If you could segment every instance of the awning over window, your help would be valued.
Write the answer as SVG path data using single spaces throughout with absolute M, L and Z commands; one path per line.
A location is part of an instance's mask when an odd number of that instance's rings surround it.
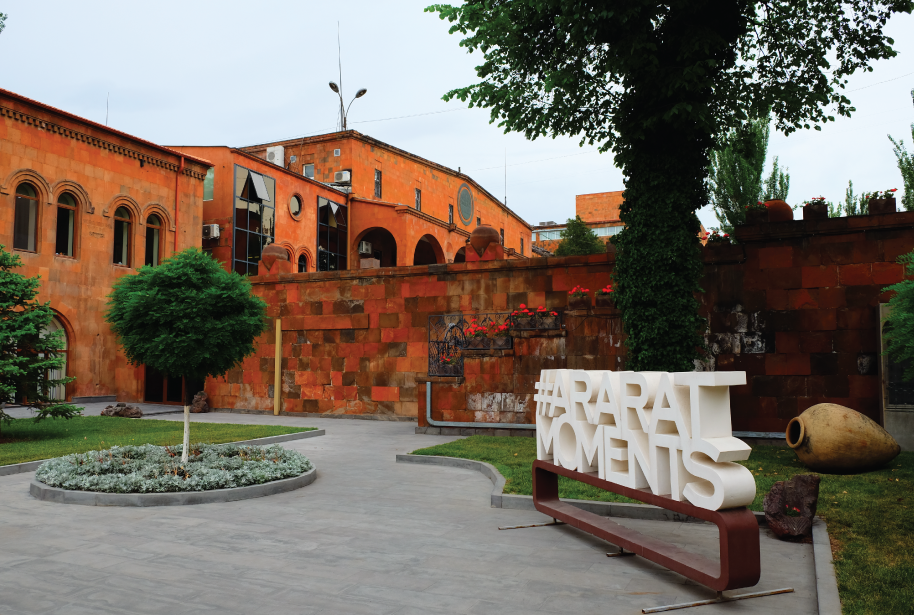
M 250 176 L 256 195 L 261 201 L 268 202 L 270 201 L 269 194 L 262 175 L 254 172 L 250 172 Z

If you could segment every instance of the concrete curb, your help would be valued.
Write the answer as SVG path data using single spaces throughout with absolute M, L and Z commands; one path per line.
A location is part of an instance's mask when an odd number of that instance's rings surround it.
M 816 585 L 819 615 L 841 615 L 841 605 L 833 563 L 831 546 L 827 530 L 827 524 L 817 516 L 813 522 L 813 545 L 816 580 Z
M 227 443 L 225 444 L 265 445 L 278 443 L 326 435 L 324 429 L 317 429 L 317 430 L 272 436 L 250 440 L 246 440 Z M 34 461 L 0 466 L 0 476 L 29 472 L 37 470 L 47 459 Z
M 62 489 L 49 486 L 33 480 L 30 485 L 30 495 L 40 500 L 59 503 L 96 506 L 113 506 L 136 507 L 186 505 L 228 502 L 267 496 L 291 491 L 310 485 L 317 477 L 316 467 L 299 476 L 256 485 L 234 488 L 204 491 L 134 494 L 103 493 Z
M 503 494 L 505 479 L 495 467 L 487 463 L 468 459 L 422 455 L 399 454 L 395 457 L 397 462 L 444 466 L 478 471 L 488 477 L 493 483 L 493 489 L 490 498 L 491 507 L 498 508 L 524 510 L 535 510 L 532 496 L 509 494 Z M 647 504 L 639 504 L 591 501 L 587 500 L 564 499 L 563 501 L 589 512 L 603 516 L 649 520 L 706 523 L 701 520 Z M 763 513 L 754 512 L 760 526 L 767 525 Z

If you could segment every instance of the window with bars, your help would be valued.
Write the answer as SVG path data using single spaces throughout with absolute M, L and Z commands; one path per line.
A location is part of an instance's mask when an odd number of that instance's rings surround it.
M 453 224 L 454 222 L 454 205 L 449 203 L 448 208 L 448 220 L 449 224 Z
M 378 199 L 382 198 L 382 174 L 381 170 L 375 169 L 375 182 L 374 197 Z
M 421 211 L 421 191 L 419 188 L 415 188 L 415 207 L 417 211 Z
M 331 201 L 323 197 L 318 197 L 317 260 L 316 271 L 342 271 L 347 269 L 348 239 L 348 207 Z
M 243 275 L 256 275 L 263 248 L 274 242 L 275 232 L 275 179 L 235 164 L 234 192 L 235 196 L 233 258 L 235 271 Z

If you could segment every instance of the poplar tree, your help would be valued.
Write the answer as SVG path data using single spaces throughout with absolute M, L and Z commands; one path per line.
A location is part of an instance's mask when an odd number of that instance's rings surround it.
M 54 316 L 49 304 L 37 301 L 40 283 L 39 277 L 29 278 L 13 271 L 22 265 L 19 257 L 6 251 L 0 244 L 0 425 L 13 419 L 3 411 L 3 405 L 20 401 L 35 410 L 35 422 L 48 418 L 71 418 L 80 414 L 79 408 L 53 397 L 53 392 L 75 379 L 54 375 L 65 367 L 65 357 L 59 352 L 64 346 L 63 331 L 48 331 Z
M 711 202 L 722 232 L 731 233 L 735 227 L 745 223 L 746 207 L 756 204 L 762 198 L 763 174 L 769 138 L 769 128 L 768 117 L 747 123 L 745 127 L 732 130 L 722 138 L 722 145 L 710 154 L 709 185 Z
M 220 377 L 254 352 L 254 341 L 265 329 L 265 302 L 252 294 L 250 282 L 239 274 L 227 271 L 209 255 L 194 247 L 169 257 L 158 266 L 144 266 L 134 275 L 123 276 L 116 281 L 109 297 L 108 308 L 105 316 L 130 362 L 151 367 L 172 379 L 204 380 L 209 376 Z M 189 398 L 193 393 L 187 390 L 184 401 L 184 433 L 182 461 L 187 461 L 189 445 Z
M 906 211 L 914 211 L 914 152 L 908 152 L 905 147 L 903 139 L 896 140 L 889 135 L 889 139 L 893 145 L 893 150 L 897 159 L 897 164 L 902 176 L 904 190 L 904 194 L 901 200 L 903 206 Z M 911 123 L 911 130 L 912 142 L 914 142 L 914 123 Z M 911 90 L 912 103 L 914 101 L 914 90 Z
M 897 55 L 883 28 L 893 13 L 912 11 L 912 0 L 772 0 L 764 3 L 748 1 L 676 0 L 661 3 L 644 0 L 467 0 L 458 6 L 439 4 L 426 8 L 452 23 L 450 31 L 464 36 L 459 45 L 483 57 L 476 71 L 480 82 L 445 93 L 444 100 L 459 99 L 491 110 L 490 118 L 506 131 L 522 132 L 528 139 L 569 134 L 612 153 L 625 178 L 625 200 L 620 211 L 625 230 L 613 238 L 618 250 L 614 273 L 616 306 L 621 310 L 627 336 L 627 368 L 636 370 L 691 371 L 703 345 L 706 321 L 698 315 L 701 275 L 698 209 L 708 203 L 707 178 L 711 152 L 730 129 L 739 128 L 770 111 L 777 129 L 787 134 L 835 120 L 828 110 L 847 117 L 854 109 L 842 91 L 849 75 L 877 60 Z

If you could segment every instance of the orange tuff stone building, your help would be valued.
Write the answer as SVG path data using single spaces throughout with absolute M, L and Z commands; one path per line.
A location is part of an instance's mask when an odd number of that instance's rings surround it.
M 612 236 L 619 233 L 625 227 L 620 218 L 620 209 L 623 202 L 623 191 L 576 195 L 576 214 L 607 244 Z M 561 233 L 565 228 L 567 224 L 548 221 L 533 227 L 533 245 L 541 255 L 549 255 L 557 249 L 561 239 Z
M 500 234 L 507 258 L 528 257 L 531 226 L 468 176 L 357 132 L 349 131 L 246 147 L 243 151 L 300 175 L 327 184 L 344 195 L 335 205 L 345 206 L 349 217 L 345 240 L 330 231 L 311 244 L 317 256 L 316 271 L 437 264 L 466 261 L 466 240 L 477 225 L 489 225 Z M 317 203 L 305 200 L 305 212 L 327 219 Z M 277 241 L 281 243 L 282 230 L 277 227 Z
M 61 394 L 74 401 L 115 400 L 180 401 L 182 383 L 169 383 L 162 376 L 128 364 L 103 316 L 109 291 L 116 279 L 146 264 L 155 264 L 177 251 L 201 245 L 203 183 L 210 162 L 154 144 L 26 98 L 0 88 L 0 243 L 22 259 L 21 275 L 41 277 L 39 300 L 50 303 L 56 317 L 52 326 L 66 332 L 66 375 L 77 377 Z

